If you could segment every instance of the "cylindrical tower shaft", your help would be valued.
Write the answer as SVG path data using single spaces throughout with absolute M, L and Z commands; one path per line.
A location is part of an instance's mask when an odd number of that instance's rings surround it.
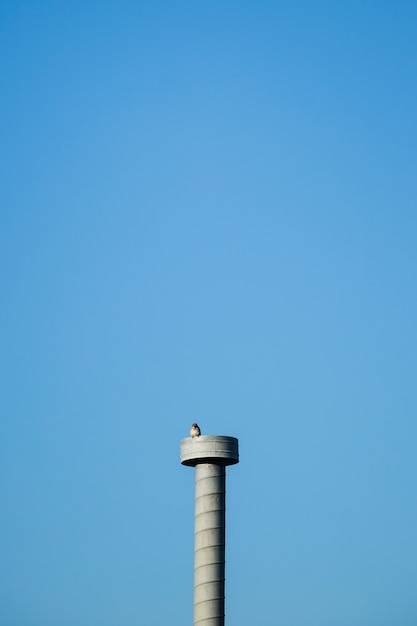
M 225 569 L 225 466 L 213 464 L 197 464 L 196 468 L 195 483 L 195 532 L 194 555 L 194 626 L 224 626 L 224 591 Z

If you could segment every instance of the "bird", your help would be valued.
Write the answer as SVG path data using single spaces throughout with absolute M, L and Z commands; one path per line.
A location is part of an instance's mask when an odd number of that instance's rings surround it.
M 198 437 L 201 435 L 201 431 L 197 423 L 193 423 L 190 430 L 190 434 L 191 438 Z

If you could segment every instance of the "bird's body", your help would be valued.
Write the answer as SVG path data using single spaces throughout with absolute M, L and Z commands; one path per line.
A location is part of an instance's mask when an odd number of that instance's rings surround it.
M 193 423 L 190 430 L 190 434 L 191 438 L 198 437 L 201 435 L 201 432 L 199 427 L 197 423 Z

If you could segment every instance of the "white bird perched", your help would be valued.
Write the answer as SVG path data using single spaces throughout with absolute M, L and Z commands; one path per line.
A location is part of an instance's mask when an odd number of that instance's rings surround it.
M 197 423 L 193 423 L 190 430 L 190 435 L 192 438 L 197 437 L 201 435 L 201 432 L 199 427 Z

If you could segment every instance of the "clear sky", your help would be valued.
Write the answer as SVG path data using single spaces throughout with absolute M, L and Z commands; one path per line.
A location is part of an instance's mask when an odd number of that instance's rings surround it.
M 179 464 L 179 443 L 196 420 L 204 433 L 239 437 L 242 462 L 228 471 L 226 623 L 236 626 L 413 626 L 417 623 L 417 425 L 416 421 L 417 333 L 417 3 L 409 1 L 289 2 L 3 0 L 0 7 L 0 321 L 0 626 L 182 626 L 192 623 L 193 575 L 193 470 Z

